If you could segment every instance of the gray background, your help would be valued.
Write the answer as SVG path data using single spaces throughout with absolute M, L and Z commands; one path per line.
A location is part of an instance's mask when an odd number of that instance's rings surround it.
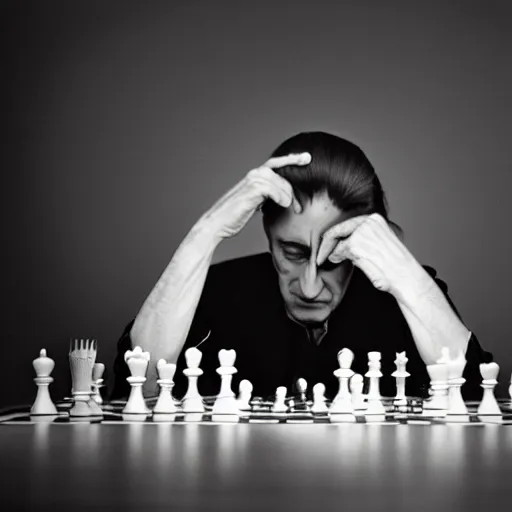
M 448 283 L 453 298 L 469 326 L 501 365 L 500 384 L 508 384 L 512 367 L 509 295 L 511 287 L 510 201 L 511 33 L 509 29 L 512 11 L 506 2 L 375 2 L 71 2 L 7 3 L 1 10 L 2 83 L 1 87 L 3 256 L 0 405 L 31 403 L 35 390 L 31 362 L 43 346 L 57 362 L 52 389 L 55 398 L 69 394 L 68 337 L 95 336 L 100 341 L 98 359 L 111 368 L 118 336 L 138 310 L 179 243 L 200 215 L 283 140 L 302 130 L 325 130 L 346 137 L 363 148 L 378 171 L 388 196 L 392 218 L 404 228 L 407 246 L 422 263 L 433 265 Z M 267 249 L 259 218 L 254 218 L 242 234 L 218 248 L 216 261 Z

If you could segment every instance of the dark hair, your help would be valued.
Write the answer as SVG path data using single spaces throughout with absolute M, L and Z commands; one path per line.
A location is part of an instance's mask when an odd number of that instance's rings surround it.
M 401 233 L 400 228 L 389 221 L 387 203 L 383 189 L 373 167 L 364 153 L 358 146 L 337 136 L 322 132 L 304 132 L 296 135 L 286 140 L 272 153 L 272 157 L 283 156 L 307 152 L 311 154 L 312 159 L 310 164 L 303 166 L 288 166 L 273 170 L 279 175 L 289 181 L 293 188 L 297 198 L 302 205 L 316 195 L 325 193 L 338 208 L 352 216 L 375 213 L 380 214 Z M 284 209 L 271 200 L 267 200 L 262 207 L 264 222 L 270 225 Z

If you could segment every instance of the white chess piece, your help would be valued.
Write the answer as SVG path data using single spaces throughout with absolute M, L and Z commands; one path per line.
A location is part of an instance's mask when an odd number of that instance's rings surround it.
M 286 413 L 288 408 L 285 402 L 287 391 L 287 387 L 281 386 L 276 389 L 275 401 L 271 408 L 272 412 L 277 413 Z
M 92 399 L 99 405 L 103 404 L 103 399 L 101 395 L 100 390 L 104 385 L 103 373 L 105 369 L 105 365 L 101 363 L 95 363 L 93 367 L 92 378 L 92 391 L 93 389 Z
M 239 415 L 240 413 L 235 396 L 231 386 L 232 380 L 232 376 L 238 371 L 234 366 L 236 358 L 236 351 L 232 349 L 230 350 L 221 349 L 218 355 L 220 366 L 216 371 L 221 376 L 221 386 L 213 407 L 212 414 L 217 415 Z
M 49 391 L 49 385 L 55 380 L 50 376 L 55 366 L 55 362 L 51 358 L 47 357 L 46 349 L 41 349 L 39 357 L 32 362 L 37 377 L 33 379 L 38 388 L 36 398 L 31 409 L 30 414 L 36 416 L 58 415 L 56 407 L 52 401 Z
M 449 367 L 446 352 L 443 351 L 443 356 L 434 364 L 425 366 L 429 375 L 431 380 L 430 388 L 431 390 L 431 397 L 423 402 L 423 416 L 444 416 L 447 414 L 449 407 L 449 397 L 448 393 L 449 385 Z
M 492 362 L 490 363 L 484 363 L 480 364 L 480 372 L 483 379 L 481 386 L 483 389 L 483 395 L 481 403 L 479 405 L 477 412 L 478 415 L 490 415 L 497 416 L 501 415 L 501 411 L 495 396 L 494 393 L 494 388 L 498 383 L 497 379 L 499 371 L 498 363 Z
M 132 352 L 129 350 L 125 352 L 124 358 L 130 370 L 131 376 L 128 377 L 127 380 L 131 387 L 130 394 L 127 402 L 122 411 L 123 414 L 135 414 L 148 415 L 150 411 L 145 402 L 142 391 L 142 387 L 146 379 L 145 375 L 147 370 L 150 358 L 149 352 L 145 352 L 137 345 Z
M 238 408 L 242 411 L 246 411 L 251 409 L 250 401 L 252 396 L 253 386 L 249 380 L 245 379 L 240 382 L 239 387 L 239 395 L 237 400 L 237 404 Z
M 353 352 L 349 348 L 344 348 L 338 352 L 339 368 L 334 371 L 334 375 L 339 379 L 339 389 L 331 404 L 329 411 L 332 414 L 351 414 L 353 410 L 351 395 L 349 387 L 349 380 L 354 374 L 353 370 L 350 368 L 353 362 L 354 356 Z
M 311 408 L 311 412 L 318 414 L 328 413 L 328 408 L 326 404 L 325 393 L 325 385 L 322 383 L 316 383 L 312 390 L 313 392 L 313 403 Z
M 182 410 L 186 413 L 201 413 L 206 412 L 202 398 L 199 393 L 197 384 L 198 378 L 204 373 L 199 367 L 202 357 L 202 352 L 193 346 L 185 351 L 185 356 L 187 368 L 183 370 L 183 374 L 188 378 L 188 388 L 182 402 Z
M 407 402 L 405 390 L 405 386 L 406 378 L 411 375 L 406 371 L 406 364 L 408 361 L 405 351 L 400 353 L 396 353 L 395 366 L 396 364 L 396 371 L 391 374 L 396 380 L 396 384 L 397 392 L 394 401 L 393 400 L 394 405 L 400 406 L 407 405 Z
M 92 374 L 97 352 L 97 344 L 95 339 L 72 339 L 69 354 L 69 360 L 72 383 L 72 390 L 73 404 L 69 412 L 70 417 L 102 416 L 102 411 L 98 404 L 92 398 L 93 391 L 92 386 Z
M 461 393 L 461 386 L 465 383 L 465 379 L 462 377 L 464 369 L 466 365 L 466 361 L 463 351 L 459 350 L 455 358 L 451 358 L 450 355 L 449 350 L 447 350 L 448 364 L 448 415 L 468 415 L 468 411 Z
M 365 411 L 365 415 L 385 415 L 385 410 L 380 392 L 380 378 L 382 377 L 381 366 L 381 353 L 379 352 L 373 351 L 368 353 L 368 365 L 369 369 L 365 375 L 370 380 L 369 389 L 367 397 L 367 407 Z
M 156 366 L 159 378 L 156 383 L 160 386 L 160 392 L 156 403 L 153 409 L 153 414 L 174 414 L 179 410 L 172 396 L 172 389 L 174 386 L 174 377 L 176 370 L 176 364 L 168 363 L 163 359 L 159 359 Z
M 356 412 L 366 410 L 367 406 L 364 395 L 363 396 L 364 379 L 362 375 L 354 373 L 350 380 L 350 387 L 352 403 L 353 410 Z

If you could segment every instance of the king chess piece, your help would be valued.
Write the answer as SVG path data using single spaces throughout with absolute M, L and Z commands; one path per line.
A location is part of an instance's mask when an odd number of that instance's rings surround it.
M 49 391 L 49 386 L 54 380 L 50 375 L 54 368 L 55 364 L 52 358 L 47 357 L 46 349 L 42 349 L 38 358 L 33 361 L 33 367 L 36 374 L 34 381 L 38 387 L 36 398 L 31 408 L 30 414 L 34 416 L 51 416 L 59 414 L 52 400 Z
M 125 352 L 124 357 L 126 363 L 130 371 L 131 375 L 126 379 L 131 386 L 130 395 L 122 413 L 128 415 L 147 415 L 151 412 L 145 403 L 142 390 L 143 385 L 146 380 L 146 374 L 150 358 L 149 352 L 144 352 L 140 346 L 136 346 L 133 351 L 129 350 Z

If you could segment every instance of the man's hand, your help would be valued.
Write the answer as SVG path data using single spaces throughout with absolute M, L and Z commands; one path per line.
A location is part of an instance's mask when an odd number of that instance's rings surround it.
M 320 267 L 327 259 L 333 263 L 338 263 L 347 259 L 363 271 L 375 287 L 379 290 L 391 293 L 398 300 L 415 290 L 420 293 L 434 284 L 431 278 L 399 239 L 384 218 L 379 213 L 354 217 L 332 227 L 325 233 L 317 255 L 317 263 Z
M 269 198 L 284 208 L 292 206 L 296 213 L 300 213 L 301 209 L 300 204 L 294 196 L 291 184 L 272 170 L 290 165 L 306 165 L 310 163 L 312 157 L 308 152 L 269 159 L 264 165 L 250 171 L 245 178 L 223 196 L 203 217 L 221 240 L 232 237 L 240 232 L 263 202 Z

